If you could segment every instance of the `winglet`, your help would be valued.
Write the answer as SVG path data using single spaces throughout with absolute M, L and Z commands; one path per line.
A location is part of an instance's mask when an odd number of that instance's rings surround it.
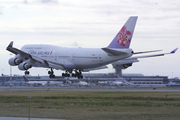
M 175 49 L 169 53 L 175 53 L 176 52 L 178 48 Z
M 12 40 L 8 46 L 9 47 L 13 47 L 13 42 Z

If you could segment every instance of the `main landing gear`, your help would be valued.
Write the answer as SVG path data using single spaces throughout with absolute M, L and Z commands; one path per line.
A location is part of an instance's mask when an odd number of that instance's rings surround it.
M 66 70 L 66 72 L 61 74 L 63 75 L 61 76 L 66 77 L 70 77 L 70 76 L 74 77 L 78 77 L 78 79 L 82 79 L 83 77 L 81 70 L 74 70 L 75 73 L 73 73 L 73 70 Z M 48 73 L 50 78 L 55 78 L 54 72 L 52 68 L 50 69 L 52 70 L 48 71 Z
M 80 70 L 75 70 L 75 73 L 72 73 L 72 70 L 66 70 L 66 72 L 61 74 L 63 75 L 61 76 L 66 77 L 70 77 L 70 74 L 72 74 L 72 77 L 78 77 L 78 79 L 82 79 L 83 77 L 83 76 Z
M 78 79 L 82 79 L 83 77 L 81 70 L 74 70 L 75 73 L 73 73 L 73 70 L 66 70 L 66 72 L 61 74 L 63 75 L 61 76 L 65 77 L 69 77 L 72 76 L 73 77 L 77 77 Z M 50 69 L 52 70 L 48 71 L 48 73 L 50 78 L 55 78 L 54 72 L 52 68 Z M 29 75 L 30 73 L 30 72 L 26 70 L 25 73 L 25 75 Z M 71 74 L 71 75 L 70 76 L 70 74 Z

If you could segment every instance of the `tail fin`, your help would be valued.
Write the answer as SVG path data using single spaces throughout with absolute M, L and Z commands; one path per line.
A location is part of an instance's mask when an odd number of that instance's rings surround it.
M 113 40 L 109 45 L 108 48 L 129 48 L 131 41 L 131 39 L 133 35 L 134 30 L 136 23 L 138 17 L 136 16 L 131 16 L 124 25 L 118 33 Z

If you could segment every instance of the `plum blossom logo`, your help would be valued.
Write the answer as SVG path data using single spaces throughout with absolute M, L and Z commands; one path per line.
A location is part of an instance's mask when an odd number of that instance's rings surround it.
M 123 26 L 121 30 L 117 35 L 118 43 L 120 46 L 124 46 L 129 44 L 130 42 L 131 33 L 129 30 L 128 32 L 126 26 Z

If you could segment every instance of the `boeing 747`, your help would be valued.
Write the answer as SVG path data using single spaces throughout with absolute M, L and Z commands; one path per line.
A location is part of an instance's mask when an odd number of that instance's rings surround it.
M 87 72 L 93 70 L 101 69 L 106 68 L 108 64 L 114 63 L 120 60 L 126 60 L 126 59 L 131 57 L 133 54 L 137 54 L 151 52 L 155 52 L 153 51 L 139 52 L 135 52 L 130 48 L 129 48 L 132 38 L 137 19 L 139 17 L 135 16 L 131 16 L 120 30 L 112 41 L 107 47 L 103 48 L 67 48 L 53 45 L 45 44 L 32 44 L 24 45 L 20 50 L 14 47 L 13 46 L 13 41 L 9 44 L 6 50 L 10 52 L 15 54 L 15 56 L 14 57 L 9 59 L 9 64 L 12 66 L 18 66 L 19 70 L 24 70 L 26 74 L 30 74 L 28 70 L 32 67 L 38 67 L 49 68 L 52 70 L 48 71 L 50 78 L 54 78 L 55 76 L 53 70 L 53 69 L 62 70 L 66 72 L 61 75 L 65 77 L 70 77 L 70 75 L 73 77 L 83 78 L 82 73 L 83 72 Z

